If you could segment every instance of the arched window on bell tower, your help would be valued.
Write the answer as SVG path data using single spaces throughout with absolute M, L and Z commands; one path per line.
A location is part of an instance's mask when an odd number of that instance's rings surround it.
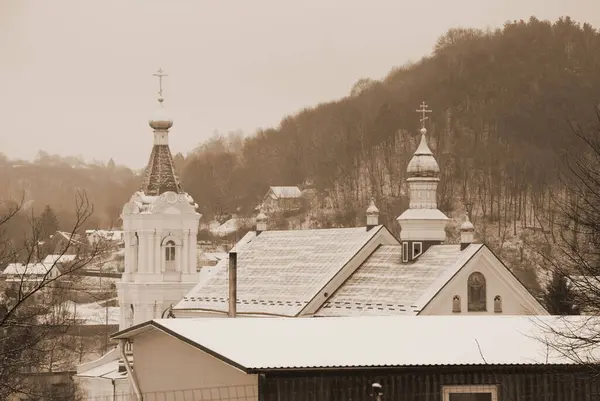
M 174 241 L 170 240 L 166 242 L 165 247 L 165 270 L 168 271 L 175 271 L 176 269 L 175 263 L 176 259 L 176 246 Z

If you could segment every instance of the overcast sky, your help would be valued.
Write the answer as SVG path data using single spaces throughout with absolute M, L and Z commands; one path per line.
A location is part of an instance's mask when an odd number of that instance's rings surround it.
M 165 103 L 175 123 L 170 135 L 171 151 L 186 153 L 216 130 L 224 132 L 241 129 L 248 135 L 258 128 L 276 127 L 281 119 L 306 107 L 347 95 L 353 84 L 361 77 L 382 78 L 394 67 L 429 54 L 437 38 L 452 27 L 501 27 L 506 20 L 527 19 L 532 15 L 552 21 L 564 14 L 600 29 L 600 0 L 434 0 L 422 1 L 388 0 L 241 0 L 237 1 L 215 0 L 96 0 L 0 0 L 0 151 L 12 158 L 33 159 L 39 149 L 63 155 L 82 155 L 86 160 L 114 158 L 117 163 L 139 168 L 146 163 L 152 144 L 152 132 L 146 123 L 155 107 L 157 84 L 152 74 L 161 66 L 169 75 L 165 80 Z

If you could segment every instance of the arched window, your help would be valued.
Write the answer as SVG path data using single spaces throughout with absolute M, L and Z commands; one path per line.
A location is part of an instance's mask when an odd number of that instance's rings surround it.
M 486 282 L 485 278 L 483 274 L 479 272 L 474 272 L 469 276 L 467 284 L 468 304 L 468 312 L 479 312 L 487 310 L 486 305 Z
M 165 258 L 166 262 L 174 262 L 175 260 L 176 249 L 174 241 L 170 240 L 165 244 Z
M 452 312 L 455 313 L 460 313 L 461 311 L 461 306 L 460 297 L 459 295 L 455 295 L 453 298 L 452 305 Z
M 502 300 L 500 295 L 496 295 L 494 298 L 494 312 L 497 313 L 502 313 Z

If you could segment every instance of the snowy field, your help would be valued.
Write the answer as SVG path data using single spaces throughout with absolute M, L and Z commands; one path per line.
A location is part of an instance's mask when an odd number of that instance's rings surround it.
M 110 307 L 103 306 L 106 301 L 88 303 L 86 304 L 76 304 L 69 301 L 64 306 L 70 312 L 75 314 L 75 318 L 83 322 L 81 324 L 90 325 L 97 325 L 108 324 L 110 325 L 119 324 L 120 312 L 119 307 L 108 306 Z M 114 298 L 110 300 L 117 300 Z

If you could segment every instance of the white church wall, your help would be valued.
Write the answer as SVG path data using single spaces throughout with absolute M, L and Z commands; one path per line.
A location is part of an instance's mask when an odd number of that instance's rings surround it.
M 423 310 L 419 315 L 493 315 L 497 314 L 512 315 L 544 315 L 548 314 L 531 295 L 488 249 L 483 248 L 452 278 Z M 485 278 L 486 286 L 486 311 L 478 312 L 468 311 L 468 289 L 467 282 L 470 275 L 475 272 L 481 272 Z M 453 312 L 454 300 L 455 296 L 459 296 L 460 313 Z M 496 312 L 497 308 L 495 301 L 496 296 L 500 296 L 501 304 L 501 312 Z

